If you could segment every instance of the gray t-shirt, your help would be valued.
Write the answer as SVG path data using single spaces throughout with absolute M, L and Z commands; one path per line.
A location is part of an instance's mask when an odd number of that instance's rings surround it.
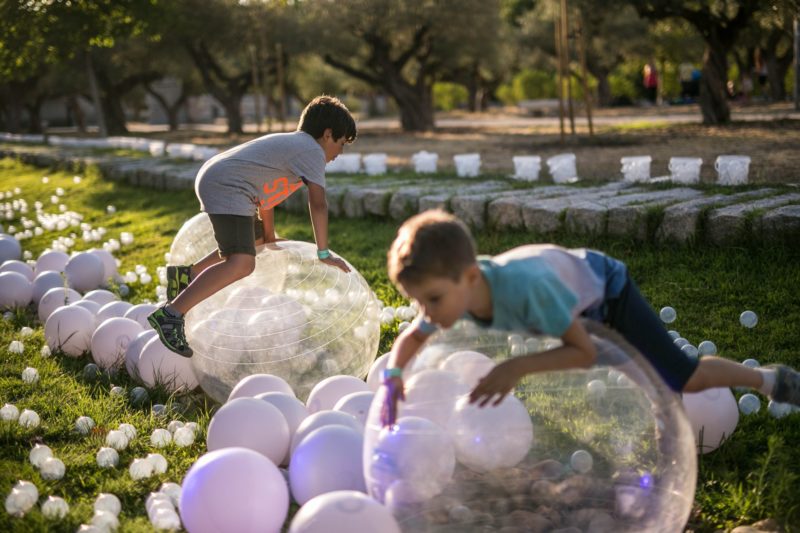
M 270 208 L 279 204 L 302 185 L 305 180 L 325 187 L 325 156 L 322 148 L 310 134 L 300 131 L 288 133 L 269 134 L 230 149 L 211 158 L 200 168 L 195 183 L 195 190 L 201 204 L 201 210 L 210 214 L 227 214 L 245 216 L 254 216 L 259 208 Z

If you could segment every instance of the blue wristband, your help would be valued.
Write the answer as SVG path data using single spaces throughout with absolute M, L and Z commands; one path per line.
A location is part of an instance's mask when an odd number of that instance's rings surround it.
M 326 259 L 330 257 L 331 257 L 331 252 L 327 249 L 321 249 L 317 251 L 318 260 L 319 259 Z
M 393 378 L 398 377 L 402 377 L 403 368 L 395 367 L 393 368 L 387 368 L 382 371 L 382 375 L 383 381 Z

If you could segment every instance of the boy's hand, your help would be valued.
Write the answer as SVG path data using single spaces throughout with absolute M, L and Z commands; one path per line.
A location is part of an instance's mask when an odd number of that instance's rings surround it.
M 350 269 L 347 265 L 345 261 L 337 257 L 331 256 L 324 259 L 320 259 L 322 262 L 340 269 L 346 273 L 350 273 Z
M 386 388 L 386 394 L 380 415 L 381 419 L 381 425 L 384 427 L 394 425 L 397 417 L 397 404 L 399 400 L 405 400 L 403 379 L 400 377 L 386 379 L 383 384 Z
M 485 377 L 481 379 L 476 387 L 470 394 L 470 403 L 479 402 L 479 407 L 484 407 L 491 401 L 494 396 L 499 395 L 499 398 L 491 404 L 495 406 L 499 405 L 510 391 L 515 387 L 521 376 L 515 367 L 516 359 L 509 359 L 495 366 Z

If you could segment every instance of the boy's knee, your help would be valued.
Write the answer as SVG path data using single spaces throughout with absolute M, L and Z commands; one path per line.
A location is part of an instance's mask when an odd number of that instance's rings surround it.
M 255 269 L 255 257 L 248 254 L 234 254 L 229 256 L 228 260 L 232 266 L 233 266 L 238 277 L 245 277 L 251 274 Z

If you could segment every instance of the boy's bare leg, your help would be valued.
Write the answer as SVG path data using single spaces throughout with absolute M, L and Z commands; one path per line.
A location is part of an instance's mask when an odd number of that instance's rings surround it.
M 764 381 L 762 370 L 751 368 L 734 361 L 720 357 L 706 356 L 701 358 L 696 369 L 684 387 L 683 392 L 696 392 L 717 387 L 748 387 L 754 389 L 761 389 Z
M 209 267 L 214 265 L 224 260 L 224 258 L 219 255 L 219 250 L 215 249 L 203 258 L 191 265 L 191 280 L 195 279 L 198 275 Z M 254 241 L 255 246 L 257 247 L 265 243 L 263 238 L 259 238 Z
M 248 254 L 233 254 L 222 261 L 213 263 L 200 272 L 182 292 L 170 303 L 170 307 L 183 314 L 187 313 L 193 307 L 223 288 L 253 272 L 255 265 L 255 257 Z M 207 255 L 201 262 L 209 258 Z

